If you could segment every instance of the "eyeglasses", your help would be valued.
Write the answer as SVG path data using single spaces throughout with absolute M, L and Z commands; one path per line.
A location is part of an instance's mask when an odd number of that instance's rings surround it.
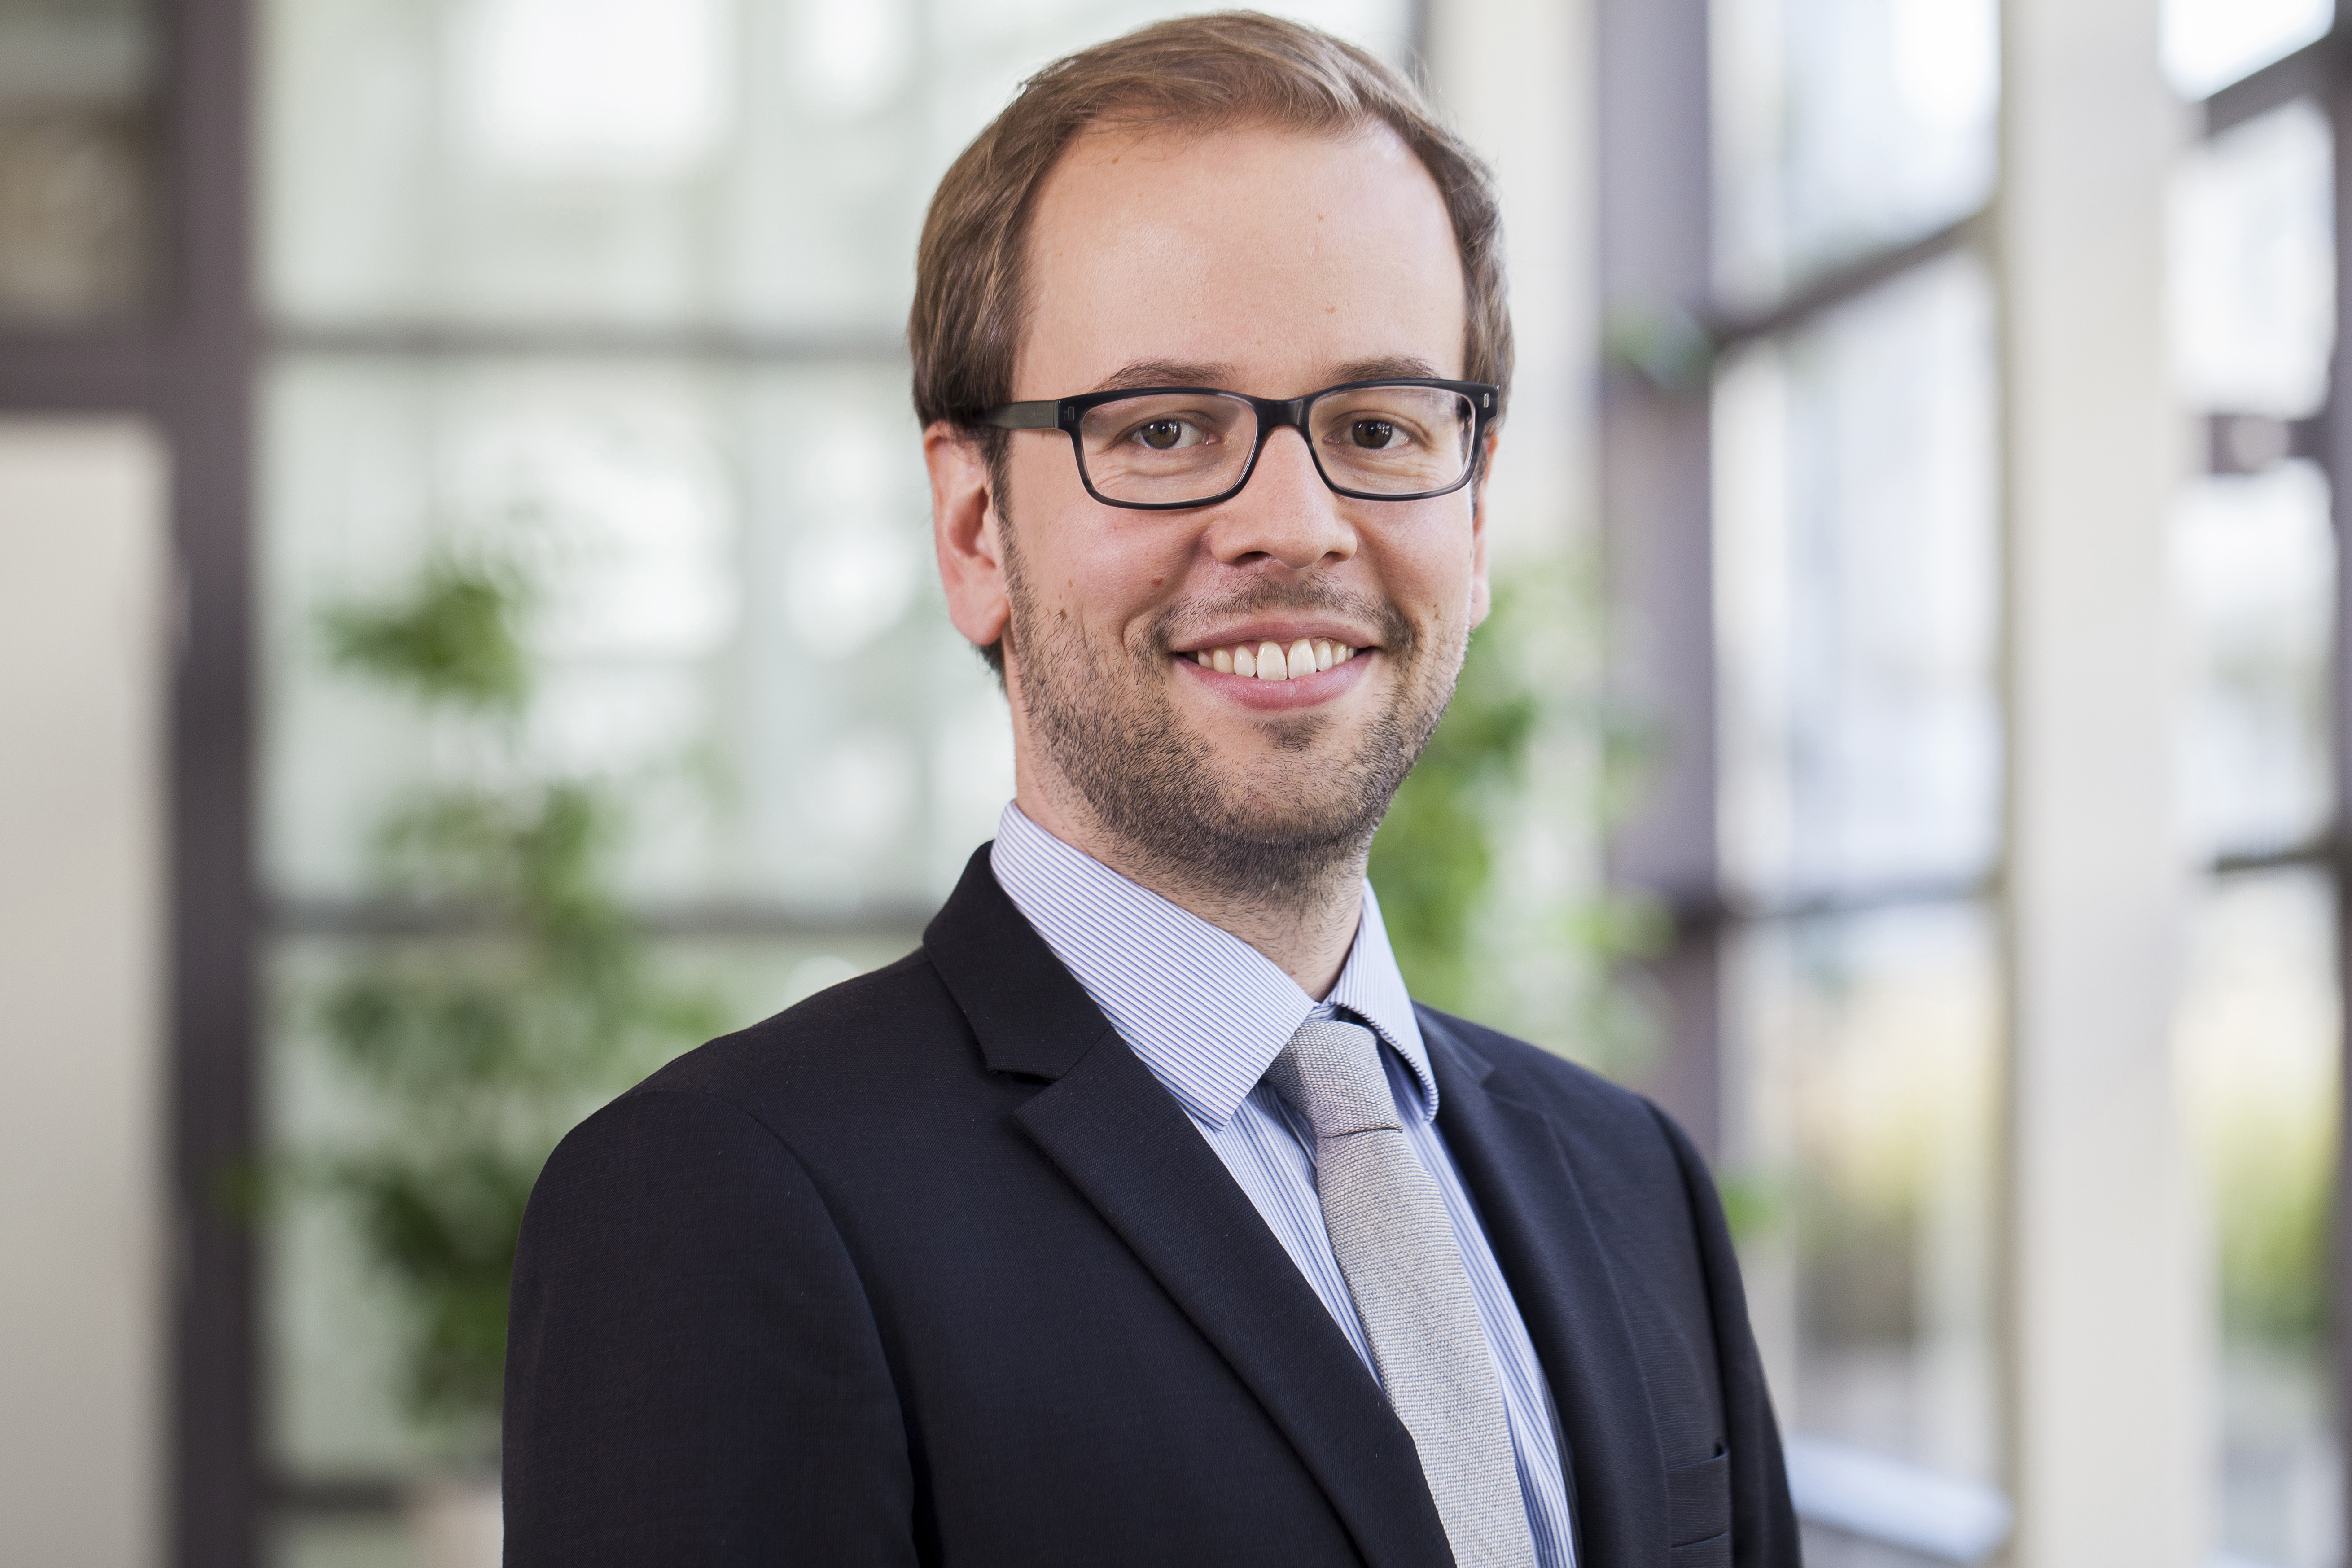
M 987 411 L 985 423 L 1006 430 L 1060 429 L 1068 432 L 1084 487 L 1097 502 L 1138 510 L 1172 510 L 1213 505 L 1234 497 L 1246 485 L 1269 437 L 1280 427 L 1298 428 L 1323 482 L 1342 497 L 1406 501 L 1449 494 L 1469 481 L 1499 389 L 1493 384 L 1427 379 L 1383 379 L 1344 384 L 1289 400 L 1269 400 L 1209 387 L 1150 387 L 1009 404 Z

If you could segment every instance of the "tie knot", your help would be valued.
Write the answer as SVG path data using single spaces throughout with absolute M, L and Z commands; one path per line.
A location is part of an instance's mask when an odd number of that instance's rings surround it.
M 1266 1077 L 1276 1092 L 1308 1122 L 1318 1142 L 1373 1130 L 1401 1130 L 1402 1125 L 1379 1054 L 1379 1038 L 1365 1026 L 1320 1017 L 1303 1024 L 1268 1069 Z

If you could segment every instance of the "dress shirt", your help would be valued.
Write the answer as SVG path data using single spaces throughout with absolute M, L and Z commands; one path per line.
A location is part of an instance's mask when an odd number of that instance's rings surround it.
M 1418 1024 L 1368 883 L 1356 937 L 1336 986 L 1321 1004 L 1257 950 L 1053 837 L 1008 802 L 992 851 L 992 868 L 1003 889 L 1219 1155 L 1369 1369 L 1373 1367 L 1367 1340 L 1328 1239 L 1314 1175 L 1313 1142 L 1263 1079 L 1269 1065 L 1307 1019 L 1344 1016 L 1375 1032 L 1406 1138 L 1443 1194 L 1506 1404 L 1519 1483 L 1538 1561 L 1546 1568 L 1574 1568 L 1569 1508 L 1550 1392 L 1517 1310 L 1435 1123 L 1439 1096 Z

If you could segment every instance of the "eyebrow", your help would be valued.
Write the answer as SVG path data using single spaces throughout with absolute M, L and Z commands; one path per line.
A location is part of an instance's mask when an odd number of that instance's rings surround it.
M 1361 381 L 1391 379 L 1442 379 L 1440 371 L 1424 360 L 1411 356 L 1391 356 L 1359 361 L 1334 367 L 1329 373 L 1335 379 L 1327 384 L 1340 384 Z
M 1224 386 L 1233 379 L 1235 367 L 1229 363 L 1150 360 L 1129 363 L 1100 382 L 1093 390 L 1109 391 L 1154 386 Z
M 1100 381 L 1092 390 L 1104 392 L 1153 386 L 1233 387 L 1236 367 L 1228 363 L 1184 362 L 1167 360 L 1133 361 Z M 1440 379 L 1440 372 L 1426 361 L 1413 356 L 1384 356 L 1346 363 L 1328 369 L 1327 385 L 1382 379 Z

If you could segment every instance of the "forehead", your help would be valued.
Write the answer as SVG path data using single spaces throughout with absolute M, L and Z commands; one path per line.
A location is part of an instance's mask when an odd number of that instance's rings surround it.
M 1459 256 L 1443 199 L 1429 172 L 1388 126 L 1377 124 L 1332 136 L 1254 124 L 1205 132 L 1165 129 L 1092 132 L 1075 141 L 1038 191 L 1028 237 L 1029 325 L 1016 365 L 1016 396 L 1057 396 L 1087 389 L 1139 363 L 1229 368 L 1238 390 L 1285 396 L 1313 389 L 1332 368 L 1415 360 L 1437 375 L 1460 376 L 1466 307 Z

